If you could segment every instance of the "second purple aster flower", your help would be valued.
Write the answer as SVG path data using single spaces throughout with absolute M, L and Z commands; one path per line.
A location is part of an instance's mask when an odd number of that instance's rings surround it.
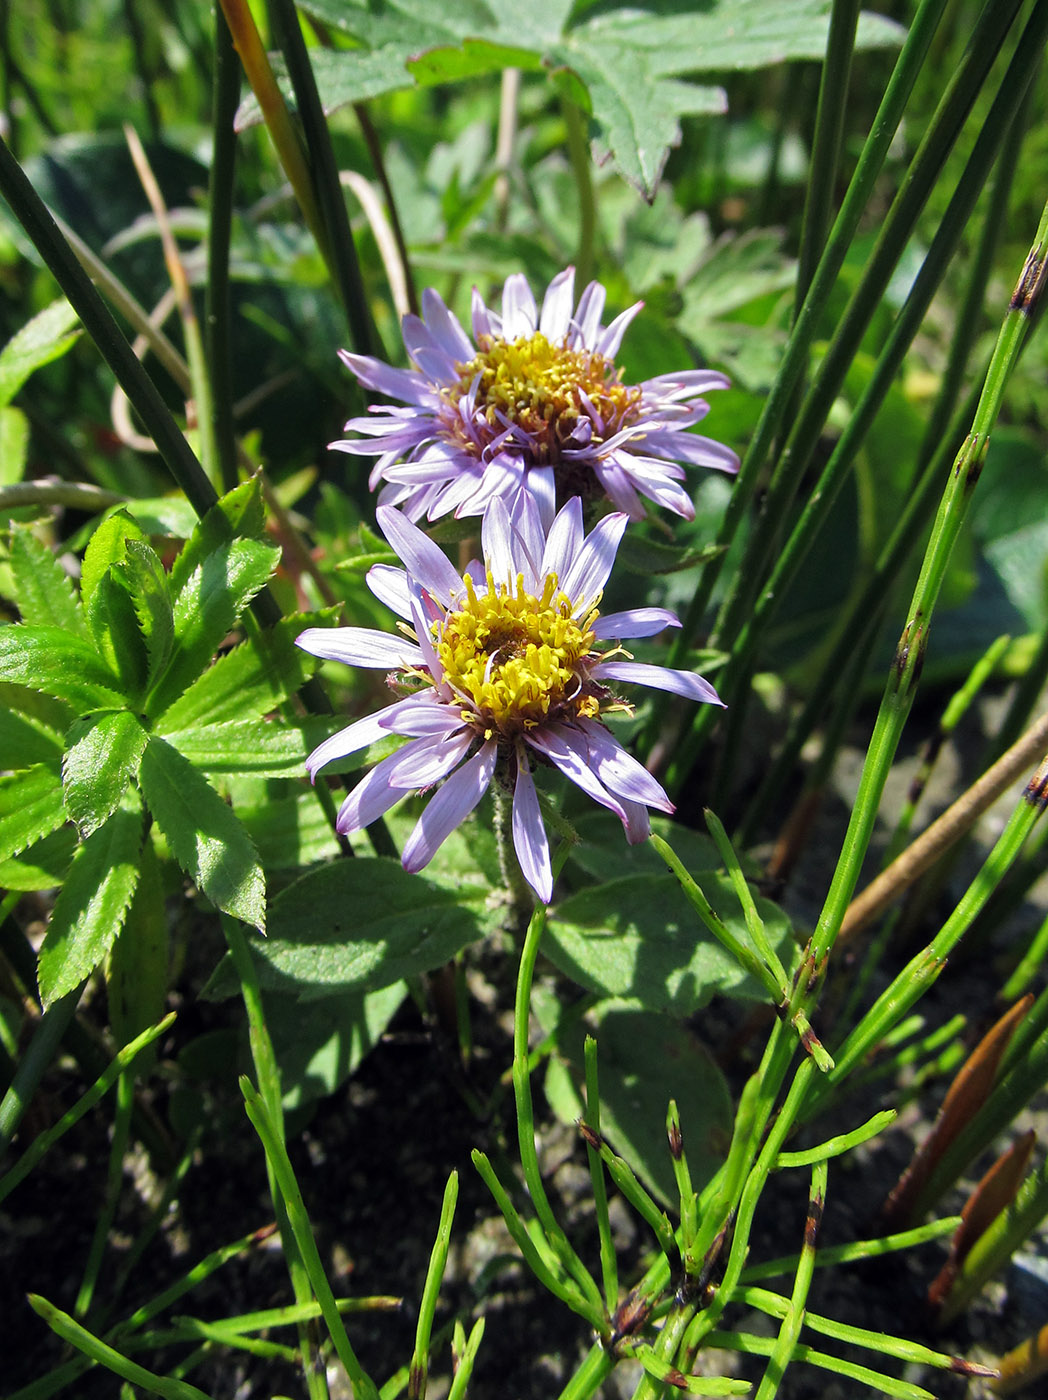
M 415 369 L 399 370 L 371 357 L 342 352 L 342 358 L 364 386 L 407 406 L 381 405 L 345 424 L 350 436 L 331 445 L 347 453 L 377 457 L 370 483 L 383 504 L 399 506 L 410 519 L 482 515 L 493 499 L 512 500 L 522 488 L 535 502 L 546 527 L 566 499 L 606 497 L 632 520 L 644 517 L 643 496 L 689 520 L 695 514 L 692 499 L 682 486 L 685 464 L 736 471 L 739 459 L 724 445 L 688 431 L 710 411 L 703 394 L 729 385 L 726 376 L 706 368 L 662 375 L 627 386 L 614 362 L 625 331 L 643 304 L 639 302 L 602 327 L 606 290 L 593 281 L 574 302 L 574 269 L 568 268 L 552 280 L 539 310 L 524 275 L 514 274 L 505 283 L 500 316 L 473 291 L 472 340 L 435 291 L 423 293 L 423 317 L 404 316 L 402 335 Z
M 711 685 L 696 674 L 633 661 L 617 644 L 623 639 L 650 636 L 679 621 L 668 609 L 645 607 L 601 616 L 598 607 L 626 522 L 625 514 L 610 514 L 585 536 L 580 501 L 573 497 L 546 531 L 532 498 L 521 492 L 510 511 L 496 498 L 485 515 L 482 530 L 484 561 L 461 576 L 436 544 L 394 508 L 378 507 L 379 526 L 407 569 L 375 565 L 367 577 L 373 592 L 411 625 L 395 635 L 357 627 L 307 629 L 297 644 L 318 657 L 390 672 L 390 684 L 401 698 L 373 716 L 360 719 L 321 744 L 306 761 L 312 776 L 326 764 L 393 734 L 411 740 L 375 766 L 342 802 L 337 827 L 343 834 L 365 828 L 410 792 L 439 784 L 403 849 L 403 865 L 413 872 L 425 866 L 443 841 L 472 812 L 495 777 L 512 796 L 512 840 L 524 877 L 543 902 L 553 896 L 550 854 L 532 771 L 535 765 L 556 768 L 622 820 L 629 841 L 640 841 L 649 834 L 648 807 L 672 812 L 673 805 L 658 782 L 622 747 L 602 721 L 603 713 L 630 708 L 615 690 L 622 681 L 660 688 L 700 702 L 721 703 Z

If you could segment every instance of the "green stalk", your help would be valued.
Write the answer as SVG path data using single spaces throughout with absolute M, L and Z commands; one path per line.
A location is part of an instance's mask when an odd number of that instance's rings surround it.
M 212 154 L 208 193 L 207 271 L 205 302 L 206 363 L 210 377 L 211 430 L 216 450 L 219 475 L 224 492 L 232 489 L 238 480 L 236 443 L 233 410 L 232 357 L 231 341 L 232 313 L 229 268 L 236 147 L 234 120 L 240 92 L 240 69 L 228 24 L 216 13 L 213 85 Z
M 579 233 L 575 261 L 578 280 L 584 287 L 593 279 L 596 256 L 597 213 L 593 184 L 592 163 L 583 118 L 578 106 L 567 97 L 561 101 L 561 109 L 566 124 L 568 152 L 574 178 L 578 200 Z
M 877 1395 L 890 1397 L 894 1400 L 936 1400 L 935 1396 L 925 1388 L 905 1381 L 901 1381 L 874 1370 L 819 1351 L 805 1344 L 797 1343 L 792 1360 L 821 1367 L 833 1374 L 853 1380 L 873 1390 Z M 754 1356 L 770 1356 L 775 1342 L 770 1338 L 737 1331 L 716 1331 L 709 1335 L 709 1345 L 719 1347 Z
M 953 1235 L 961 1221 L 961 1216 L 951 1216 L 907 1231 L 873 1240 L 858 1241 L 843 1245 L 825 1247 L 819 1250 L 815 1260 L 816 1268 L 863 1261 Z M 748 1266 L 740 1275 L 740 1295 L 745 1294 L 745 1286 L 763 1280 L 794 1273 L 799 1263 L 799 1253 Z
M 310 167 L 311 182 L 323 235 L 322 249 L 326 249 L 330 268 L 347 316 L 353 348 L 361 354 L 382 355 L 382 348 L 371 317 L 326 118 L 322 108 L 299 19 L 292 0 L 268 0 L 268 10 L 274 34 L 283 54 L 294 92 Z
M 853 810 L 831 886 L 812 939 L 812 957 L 818 967 L 832 947 L 855 888 L 872 833 L 884 785 L 913 700 L 924 657 L 931 618 L 955 542 L 962 527 L 1004 393 L 1027 328 L 1029 313 L 1043 291 L 1048 221 L 1046 206 L 1026 265 L 1014 293 L 993 354 L 970 433 L 957 458 L 943 494 L 874 729 Z
M 613 1315 L 617 1307 L 619 1288 L 616 1251 L 611 1231 L 606 1184 L 599 1152 L 587 1141 L 586 1147 L 598 1234 L 602 1279 L 604 1290 L 605 1305 L 609 1315 Z M 586 1092 L 586 1119 L 596 1133 L 600 1134 L 600 1105 L 597 1052 L 597 1043 L 593 1036 L 587 1035 L 584 1044 Z
M 424 1400 L 427 1387 L 430 1342 L 433 1322 L 450 1246 L 451 1231 L 458 1194 L 458 1173 L 452 1170 L 446 1184 L 436 1239 L 431 1255 L 419 1310 L 414 1349 L 410 1366 L 408 1389 L 409 1400 Z
M 44 1075 L 50 1066 L 66 1031 L 72 1021 L 85 984 L 81 983 L 77 988 L 52 1003 L 40 1017 L 28 1046 L 20 1060 L 14 1076 L 0 1104 L 0 1154 L 6 1151 L 13 1139 L 22 1117 L 29 1106 Z
M 98 1276 L 119 1202 L 123 1181 L 123 1170 L 130 1132 L 130 1124 L 134 1098 L 134 1080 L 126 1071 L 117 1080 L 116 1105 L 103 1204 L 95 1224 L 86 1266 L 73 1310 L 79 1318 L 84 1318 L 90 1311 Z
M 465 1344 L 457 1356 L 454 1376 L 446 1400 L 465 1400 L 477 1352 L 485 1330 L 485 1320 L 482 1316 L 475 1323 Z
M 715 543 L 727 551 L 754 499 L 767 460 L 800 376 L 805 370 L 818 323 L 870 197 L 944 9 L 947 0 L 922 0 L 904 43 L 802 307 L 784 349 L 781 365 L 748 447 Z M 686 614 L 681 632 L 674 643 L 669 664 L 679 665 L 693 640 L 719 578 L 722 554 L 707 564 Z
M 799 1339 L 801 1328 L 806 1319 L 805 1306 L 814 1271 L 817 1234 L 824 1210 L 827 1181 L 827 1167 L 825 1159 L 813 1165 L 808 1211 L 805 1222 L 804 1240 L 790 1298 L 783 1315 L 781 1328 L 754 1400 L 771 1400 L 776 1394 Z
M 822 1162 L 851 1150 L 869 1140 L 895 1121 L 898 1115 L 895 1109 L 880 1111 L 864 1124 L 857 1128 L 829 1139 L 815 1147 L 799 1151 L 780 1153 L 775 1163 L 776 1170 L 792 1167 L 803 1167 Z
M 359 1400 L 378 1400 L 378 1390 L 371 1378 L 363 1371 L 351 1345 L 314 1239 L 310 1222 L 295 1175 L 278 1127 L 271 1116 L 265 1102 L 246 1077 L 241 1077 L 241 1087 L 248 1115 L 261 1140 L 285 1205 L 288 1217 L 311 1287 L 319 1305 L 337 1354 Z
M 591 1400 L 612 1370 L 615 1364 L 615 1360 L 611 1353 L 597 1342 L 591 1348 L 582 1364 L 575 1371 L 557 1400 Z

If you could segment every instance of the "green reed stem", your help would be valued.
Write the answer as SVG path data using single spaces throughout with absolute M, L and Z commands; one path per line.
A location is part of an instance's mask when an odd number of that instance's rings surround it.
M 780 367 L 743 460 L 716 542 L 726 552 L 754 499 L 767 460 L 798 381 L 804 371 L 821 316 L 871 194 L 945 6 L 946 0 L 922 0 L 901 50 L 805 300 L 784 349 Z M 670 665 L 679 665 L 694 637 L 717 584 L 725 553 L 708 562 L 688 609 L 681 632 L 672 647 Z
M 799 1342 L 794 1349 L 793 1360 L 816 1366 L 870 1388 L 880 1397 L 890 1397 L 894 1400 L 937 1400 L 933 1393 L 920 1386 L 893 1378 L 870 1368 L 824 1353 Z M 709 1335 L 709 1345 L 719 1347 L 754 1356 L 770 1356 L 774 1346 L 773 1339 L 750 1333 L 717 1330 Z
M 125 1071 L 118 1079 L 116 1089 L 116 1101 L 104 1197 L 102 1207 L 96 1220 L 84 1273 L 74 1307 L 77 1316 L 82 1319 L 89 1313 L 111 1229 L 115 1218 L 123 1183 L 123 1168 L 129 1139 L 131 1116 L 134 1099 L 134 1080 Z
M 54 1144 L 95 1106 L 124 1072 L 130 1067 L 140 1052 L 166 1032 L 176 1019 L 175 1013 L 169 1013 L 161 1022 L 143 1032 L 115 1055 L 112 1062 L 98 1079 L 56 1123 L 38 1135 L 19 1159 L 0 1179 L 0 1203 L 33 1170 Z
M 616 1250 L 611 1231 L 606 1184 L 600 1155 L 588 1140 L 586 1147 L 598 1234 L 605 1305 L 610 1316 L 617 1308 L 619 1288 Z M 584 1042 L 585 1079 L 586 1083 L 586 1120 L 596 1133 L 600 1134 L 600 1103 L 597 1054 L 597 1040 L 588 1034 Z
M 615 1360 L 609 1351 L 599 1343 L 595 1343 L 591 1348 L 581 1365 L 577 1368 L 557 1400 L 588 1400 L 597 1393 L 604 1381 L 614 1368 Z
M 942 497 L 875 725 L 843 847 L 812 941 L 812 957 L 818 966 L 832 947 L 855 888 L 872 833 L 883 789 L 914 696 L 924 658 L 931 618 L 954 545 L 962 527 L 1004 393 L 1027 328 L 1029 313 L 1043 290 L 1048 219 L 1046 206 L 1029 256 L 1001 328 L 970 433 L 957 458 Z
M 23 1115 L 29 1106 L 44 1075 L 50 1066 L 65 1033 L 73 1019 L 84 986 L 83 982 L 79 987 L 53 1002 L 41 1016 L 0 1105 L 0 1154 L 5 1151 L 13 1139 Z
M 579 283 L 585 287 L 593 278 L 596 256 L 597 212 L 593 183 L 592 162 L 583 117 L 577 105 L 565 97 L 561 103 L 561 111 L 566 124 L 568 152 L 577 193 L 579 226 L 575 263 Z
M 229 492 L 238 481 L 237 456 L 233 409 L 232 350 L 231 346 L 232 310 L 230 279 L 230 256 L 236 148 L 234 121 L 240 93 L 240 67 L 228 25 L 216 10 L 212 104 L 212 156 L 208 192 L 207 277 L 205 293 L 205 357 L 210 377 L 211 429 L 223 491 Z
M 452 1171 L 446 1184 L 436 1239 L 432 1250 L 420 1305 L 414 1349 L 410 1366 L 408 1389 L 409 1400 L 424 1400 L 427 1387 L 430 1342 L 433 1322 L 442 1282 L 447 1263 L 453 1219 L 458 1196 L 458 1172 Z
M 952 1235 L 961 1221 L 961 1216 L 953 1216 L 931 1222 L 916 1228 L 878 1239 L 853 1242 L 845 1245 L 823 1247 L 818 1251 L 815 1261 L 815 1268 L 864 1261 Z M 745 1286 L 767 1279 L 795 1273 L 799 1263 L 799 1253 L 747 1266 L 740 1275 L 740 1295 Z
M 446 1400 L 465 1400 L 477 1352 L 485 1330 L 485 1319 L 481 1316 L 474 1325 L 464 1346 L 458 1354 L 453 1380 Z
M 898 1115 L 896 1110 L 890 1109 L 879 1112 L 858 1128 L 831 1138 L 813 1148 L 792 1152 L 781 1152 L 774 1165 L 775 1170 L 812 1165 L 848 1151 L 869 1140 L 895 1121 Z
M 805 1222 L 804 1240 L 790 1298 L 782 1315 L 782 1325 L 754 1400 L 771 1400 L 775 1396 L 798 1341 L 802 1325 L 806 1322 L 805 1306 L 815 1267 L 816 1240 L 825 1205 L 828 1169 L 825 1159 L 813 1164 L 808 1210 Z

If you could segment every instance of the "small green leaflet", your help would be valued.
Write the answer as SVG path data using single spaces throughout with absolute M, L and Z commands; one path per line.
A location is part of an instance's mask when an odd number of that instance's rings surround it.
M 66 809 L 85 837 L 104 823 L 117 808 L 129 783 L 136 777 L 148 736 L 137 718 L 126 709 L 104 714 L 74 726 L 74 734 L 80 733 L 66 753 L 63 763 L 63 784 Z
M 26 323 L 0 351 L 0 407 L 6 406 L 33 372 L 63 355 L 77 339 L 79 331 L 73 330 L 78 320 L 77 314 L 64 298 L 54 302 Z

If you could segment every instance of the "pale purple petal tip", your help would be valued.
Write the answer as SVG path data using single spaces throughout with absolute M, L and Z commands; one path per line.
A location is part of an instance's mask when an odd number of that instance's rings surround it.
M 517 773 L 512 806 L 512 831 L 514 846 L 524 877 L 543 903 L 549 903 L 552 897 L 552 876 L 548 840 L 541 816 L 537 794 L 523 745 L 517 744 Z
M 405 846 L 402 855 L 402 865 L 410 872 L 418 872 L 429 862 L 441 844 L 465 819 L 480 801 L 493 776 L 498 749 L 496 741 L 488 741 L 477 754 L 451 775 L 429 801 Z

